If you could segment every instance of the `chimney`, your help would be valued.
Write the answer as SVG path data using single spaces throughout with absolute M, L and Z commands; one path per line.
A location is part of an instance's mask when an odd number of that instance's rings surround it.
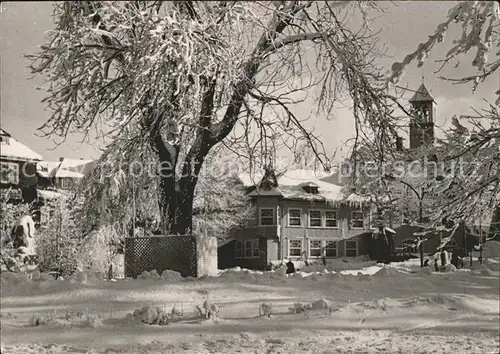
M 397 138 L 396 136 L 396 150 L 400 152 L 403 151 L 403 138 L 398 136 Z
M 64 157 L 60 157 L 59 160 L 61 163 L 64 159 Z

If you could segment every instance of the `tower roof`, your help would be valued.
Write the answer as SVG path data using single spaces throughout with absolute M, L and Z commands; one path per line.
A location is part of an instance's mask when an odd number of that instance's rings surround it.
M 416 91 L 414 95 L 409 101 L 410 103 L 417 102 L 435 102 L 433 98 L 425 86 L 423 82 L 417 91 Z

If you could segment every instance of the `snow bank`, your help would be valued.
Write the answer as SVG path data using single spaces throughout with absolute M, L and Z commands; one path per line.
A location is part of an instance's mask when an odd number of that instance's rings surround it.
M 396 276 L 399 272 L 395 269 L 397 268 L 383 267 L 375 273 L 374 272 L 374 276 L 378 277 L 385 276 Z
M 483 246 L 483 258 L 488 258 L 499 259 L 500 257 L 500 242 L 495 240 L 491 240 L 486 242 Z
M 378 265 L 374 265 L 374 266 L 367 267 L 359 270 L 344 270 L 340 272 L 343 275 L 360 275 L 358 274 L 365 275 L 373 275 L 382 269 L 382 266 Z

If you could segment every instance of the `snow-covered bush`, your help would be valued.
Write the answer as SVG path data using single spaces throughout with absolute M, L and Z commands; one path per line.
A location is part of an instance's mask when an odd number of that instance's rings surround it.
M 39 239 L 37 243 L 37 252 L 40 263 L 40 271 L 45 272 L 55 272 L 64 277 L 71 275 L 76 269 L 76 249 L 77 245 L 75 240 L 72 240 L 68 234 L 64 233 L 59 233 L 54 230 L 42 230 L 39 234 Z
M 122 268 L 122 265 L 115 262 L 120 259 L 116 255 L 117 251 L 114 242 L 117 239 L 124 236 L 119 234 L 113 226 L 104 226 L 97 230 L 93 231 L 83 239 L 77 253 L 77 260 L 80 267 L 85 270 L 90 270 L 104 274 L 108 272 L 110 265 L 112 265 L 114 269 Z
M 166 325 L 170 323 L 169 317 L 167 312 L 159 307 L 149 306 L 145 306 L 141 309 L 136 309 L 132 314 L 128 313 L 126 317 L 130 320 L 140 320 L 140 322 L 151 325 Z
M 30 206 L 27 204 L 17 204 L 7 203 L 4 198 L 0 198 L 0 233 L 2 244 L 2 246 L 6 245 L 10 239 L 10 235 L 11 229 L 15 221 L 24 215 L 30 215 Z
M 288 308 L 291 312 L 296 314 L 300 313 L 304 313 L 307 315 L 312 311 L 325 313 L 329 314 L 335 310 L 333 302 L 324 298 L 322 298 L 314 302 L 305 304 L 301 303 L 294 303 L 292 307 Z
M 54 321 L 55 319 L 55 315 L 50 313 L 45 313 L 47 314 L 43 314 L 33 315 L 30 320 L 30 325 L 33 326 L 38 326 L 47 324 Z
M 75 201 L 71 195 L 66 195 L 59 199 L 48 202 L 46 207 L 53 210 L 52 217 L 48 221 L 40 230 L 37 237 L 37 253 L 40 259 L 40 270 L 43 272 L 54 272 L 64 277 L 71 275 L 76 269 L 76 253 L 78 238 L 77 240 L 78 232 L 75 223 L 74 207 Z
M 29 205 L 25 204 L 13 204 L 5 202 L 4 198 L 0 198 L 0 240 L 1 244 L 0 267 L 0 271 L 8 270 L 9 271 L 22 272 L 26 271 L 26 267 L 24 267 L 24 258 L 22 254 L 15 249 L 13 247 L 11 240 L 11 230 L 16 220 L 25 215 L 29 215 Z
M 261 305 L 260 303 L 259 314 L 260 316 L 264 316 L 271 317 L 272 309 L 272 304 L 266 303 L 262 303 Z

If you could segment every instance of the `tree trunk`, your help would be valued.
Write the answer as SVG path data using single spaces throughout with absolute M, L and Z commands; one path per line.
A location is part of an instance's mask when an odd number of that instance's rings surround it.
M 175 171 L 175 167 L 178 159 L 176 155 L 172 163 L 169 155 L 164 156 L 159 152 L 159 158 L 161 163 L 160 174 L 160 186 L 161 196 L 160 201 L 161 229 L 164 235 L 174 234 L 181 235 L 192 233 L 192 222 L 194 193 L 201 167 L 206 156 L 207 156 L 212 145 L 207 144 L 205 139 L 200 138 L 193 146 L 185 160 L 181 178 L 178 181 Z

